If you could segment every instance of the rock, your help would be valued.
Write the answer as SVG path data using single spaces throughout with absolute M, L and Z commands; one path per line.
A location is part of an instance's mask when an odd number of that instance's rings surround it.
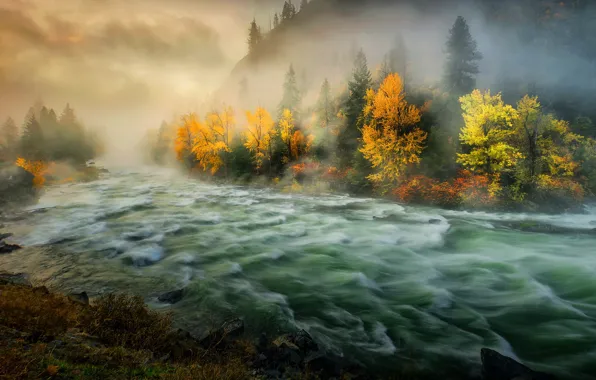
M 244 333 L 244 321 L 240 319 L 234 319 L 224 323 L 220 328 L 212 332 L 200 341 L 201 346 L 211 348 L 217 347 L 221 344 L 229 343 L 232 340 L 240 336 Z
M 39 286 L 41 287 L 35 287 L 33 288 L 33 292 L 46 295 L 50 293 L 48 289 L 44 286 Z
M 70 299 L 74 301 L 85 305 L 89 305 L 89 298 L 86 292 L 84 290 L 83 292 L 77 293 L 72 293 L 68 295 Z
M 434 218 L 428 221 L 429 224 L 441 224 L 442 220 Z
M 9 244 L 5 242 L 0 239 L 0 254 L 5 254 L 14 252 L 14 251 L 22 249 L 23 248 L 19 245 L 15 244 Z
M 17 285 L 22 285 L 32 287 L 32 285 L 27 274 L 21 273 L 14 274 L 6 272 L 0 272 L 0 285 L 10 284 Z
M 11 233 L 0 233 L 0 241 L 1 241 L 14 235 Z
M 319 350 L 319 347 L 309 334 L 304 330 L 302 330 L 297 332 L 284 335 L 277 338 L 273 343 L 275 345 L 279 347 L 282 345 L 287 345 L 288 347 L 296 349 L 300 351 L 305 355 L 311 352 Z
M 165 303 L 174 304 L 180 301 L 183 297 L 187 289 L 183 288 L 181 289 L 176 290 L 168 292 L 167 292 L 158 296 L 158 300 Z
M 493 350 L 486 348 L 481 348 L 481 356 L 483 375 L 486 380 L 557 380 L 554 376 L 544 373 L 535 371 L 511 358 L 504 356 Z

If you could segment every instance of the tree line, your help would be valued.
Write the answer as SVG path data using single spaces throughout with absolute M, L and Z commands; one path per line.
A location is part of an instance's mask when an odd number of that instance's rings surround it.
M 12 117 L 8 117 L 0 129 L 0 163 L 14 163 L 37 175 L 41 173 L 48 167 L 48 163 L 58 161 L 67 162 L 75 166 L 84 166 L 85 162 L 95 157 L 101 152 L 101 143 L 97 136 L 86 129 L 78 118 L 74 109 L 68 103 L 59 115 L 54 109 L 46 107 L 43 103 L 38 102 L 29 109 L 20 128 Z
M 283 95 L 273 115 L 263 107 L 245 112 L 245 120 L 239 122 L 231 106 L 210 112 L 202 118 L 196 114 L 185 115 L 176 123 L 164 123 L 152 144 L 152 154 L 158 163 L 172 153 L 188 169 L 233 179 L 263 177 L 276 181 L 289 171 L 295 188 L 321 180 L 335 188 L 356 193 L 378 193 L 395 197 L 403 201 L 420 202 L 452 207 L 467 205 L 482 207 L 498 207 L 545 209 L 548 205 L 570 209 L 596 191 L 596 141 L 590 137 L 593 128 L 589 119 L 579 118 L 571 122 L 560 119 L 533 94 L 524 95 L 514 104 L 506 104 L 501 94 L 475 88 L 482 56 L 464 18 L 458 17 L 449 32 L 446 44 L 447 54 L 442 81 L 432 88 L 417 88 L 408 82 L 406 42 L 399 36 L 374 75 L 369 69 L 366 56 L 361 49 L 356 55 L 351 78 L 343 89 L 334 92 L 328 80 L 322 82 L 318 101 L 309 108 L 303 104 L 294 67 L 290 64 L 283 86 Z

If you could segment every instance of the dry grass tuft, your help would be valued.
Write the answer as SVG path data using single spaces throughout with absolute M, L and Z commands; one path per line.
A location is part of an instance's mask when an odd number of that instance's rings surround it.
M 0 285 L 0 321 L 3 326 L 11 327 L 23 332 L 31 333 L 39 340 L 46 340 L 63 333 L 70 327 L 76 327 L 80 321 L 82 307 L 75 304 L 65 296 L 56 294 L 48 293 L 45 288 L 32 288 L 16 285 Z
M 84 327 L 87 332 L 98 337 L 102 342 L 114 346 L 121 346 L 134 349 L 147 349 L 160 352 L 167 348 L 172 329 L 171 314 L 149 310 L 141 297 L 123 295 L 109 294 L 101 297 L 94 302 L 92 307 L 87 310 Z

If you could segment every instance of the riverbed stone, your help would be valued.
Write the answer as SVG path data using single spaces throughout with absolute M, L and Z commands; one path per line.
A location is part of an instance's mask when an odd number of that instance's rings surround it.
M 26 286 L 31 287 L 32 285 L 29 279 L 29 275 L 22 273 L 16 273 L 0 272 L 0 285 L 10 284 L 17 285 L 22 285 Z
M 72 293 L 68 295 L 70 299 L 74 301 L 85 305 L 89 305 L 89 299 L 88 295 L 84 290 L 83 292 L 77 293 Z
M 13 234 L 11 233 L 0 233 L 0 241 L 4 240 L 13 236 Z
M 225 322 L 221 327 L 210 333 L 204 338 L 200 342 L 201 346 L 208 348 L 214 348 L 219 346 L 224 345 L 232 341 L 240 336 L 244 333 L 244 321 L 241 319 L 232 319 L 232 320 Z
M 158 300 L 165 303 L 174 304 L 182 300 L 186 291 L 186 288 L 182 288 L 173 291 L 167 292 L 158 296 Z
M 511 358 L 503 355 L 489 348 L 481 348 L 481 357 L 484 380 L 556 380 L 556 377 L 545 373 L 535 371 Z
M 7 254 L 19 250 L 23 248 L 19 245 L 15 244 L 10 244 L 0 240 L 0 254 Z

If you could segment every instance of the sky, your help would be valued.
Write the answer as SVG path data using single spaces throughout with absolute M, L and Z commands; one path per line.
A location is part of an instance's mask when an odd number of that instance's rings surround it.
M 119 130 L 139 127 L 135 124 L 154 124 L 147 127 L 157 127 L 161 121 L 194 106 L 216 89 L 238 60 L 246 54 L 246 34 L 248 23 L 253 16 L 264 22 L 281 1 L 274 0 L 8 0 L 0 1 L 0 118 L 11 116 L 20 122 L 31 104 L 39 99 L 49 106 L 61 109 L 68 101 L 87 123 Z

